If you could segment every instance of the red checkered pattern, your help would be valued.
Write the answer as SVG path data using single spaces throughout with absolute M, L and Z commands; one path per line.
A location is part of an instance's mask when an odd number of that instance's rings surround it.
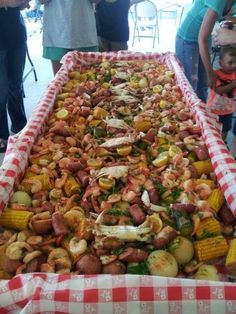
M 76 313 L 115 313 L 119 314 L 134 313 L 178 313 L 202 313 L 207 314 L 236 313 L 236 285 L 232 283 L 220 282 L 199 281 L 184 279 L 129 275 L 112 276 L 108 275 L 84 276 L 45 274 L 22 274 L 8 281 L 0 281 L 0 313 L 45 313 L 49 314 Z M 232 211 L 236 216 L 236 164 L 226 148 L 219 134 L 221 126 L 217 121 L 217 117 L 206 109 L 206 105 L 200 102 L 194 93 L 174 55 L 170 53 L 162 54 L 146 54 L 122 51 L 117 53 L 92 53 L 70 52 L 62 60 L 63 65 L 43 96 L 26 127 L 18 134 L 9 138 L 8 147 L 0 172 L 0 212 L 4 209 L 15 186 L 21 177 L 27 164 L 27 159 L 31 148 L 36 138 L 40 134 L 45 120 L 52 109 L 56 97 L 64 83 L 68 80 L 68 71 L 78 64 L 107 61 L 130 60 L 158 60 L 167 64 L 169 68 L 175 72 L 178 83 L 188 103 L 191 107 L 202 130 L 203 137 L 207 145 L 218 180 Z
M 192 313 L 216 314 L 229 313 L 236 313 L 236 286 L 231 283 L 214 282 L 149 276 L 127 275 L 114 276 L 116 275 L 81 276 L 47 274 L 27 274 L 14 277 L 11 281 L 0 281 L 0 314 L 13 313 L 35 314 L 42 313 L 48 314 L 77 313 L 99 313 L 108 314 L 112 313 L 123 314 L 133 313 L 137 314 L 142 313 L 148 314 L 159 313 Z

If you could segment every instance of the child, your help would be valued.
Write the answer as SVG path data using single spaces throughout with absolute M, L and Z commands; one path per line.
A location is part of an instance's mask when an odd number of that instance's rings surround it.
M 236 0 L 194 0 L 192 6 L 178 29 L 176 39 L 176 54 L 183 66 L 185 74 L 193 88 L 199 98 L 205 102 L 207 98 L 207 91 L 209 85 L 213 89 L 215 85 L 215 74 L 211 65 L 210 52 L 210 44 L 211 34 L 216 21 L 222 20 L 222 17 L 229 13 L 232 8 L 236 3 Z
M 234 97 L 236 94 L 236 47 L 230 46 L 226 46 L 221 48 L 219 57 L 220 69 L 215 71 L 217 77 L 215 90 L 211 90 L 209 98 L 208 103 L 211 108 L 212 112 L 213 112 L 219 115 L 219 121 L 223 124 L 222 135 L 223 140 L 225 140 L 227 136 L 227 132 L 231 129 L 232 117 L 234 110 Z

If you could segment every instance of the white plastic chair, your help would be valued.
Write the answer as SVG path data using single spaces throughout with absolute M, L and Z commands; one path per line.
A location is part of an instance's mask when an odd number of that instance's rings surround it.
M 154 49 L 156 38 L 159 41 L 158 15 L 157 9 L 155 5 L 152 1 L 148 0 L 141 2 L 134 5 L 134 29 L 132 45 L 133 47 L 134 45 L 135 40 L 137 37 L 140 43 L 140 38 L 152 38 L 153 40 L 153 47 Z M 151 30 L 151 35 L 150 33 Z

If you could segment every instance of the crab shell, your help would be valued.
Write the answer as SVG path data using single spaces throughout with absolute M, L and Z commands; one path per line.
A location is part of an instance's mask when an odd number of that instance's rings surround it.
M 127 145 L 130 145 L 134 143 L 139 140 L 142 136 L 142 134 L 134 135 L 135 134 L 130 134 L 130 135 L 122 137 L 119 137 L 111 139 L 106 140 L 105 142 L 98 146 L 105 148 L 115 148 Z

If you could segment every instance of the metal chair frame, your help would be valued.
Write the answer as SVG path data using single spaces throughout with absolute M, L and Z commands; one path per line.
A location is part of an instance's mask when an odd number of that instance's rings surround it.
M 35 81 L 37 82 L 38 80 L 36 70 L 33 63 L 31 58 L 29 54 L 28 46 L 27 45 L 26 54 L 27 58 L 31 66 L 31 67 L 27 73 L 23 76 L 23 83 L 32 71 L 33 72 Z
M 153 49 L 155 46 L 155 42 L 157 38 L 159 44 L 159 31 L 158 14 L 157 9 L 155 5 L 152 1 L 148 0 L 138 3 L 134 4 L 134 13 L 133 17 L 134 21 L 134 30 L 133 37 L 132 46 L 134 46 L 135 39 L 138 38 L 140 43 L 140 38 L 152 38 L 153 40 Z M 139 7 L 141 11 L 141 7 L 146 4 L 147 4 L 151 7 L 152 5 L 153 9 L 153 15 L 149 16 L 150 20 L 154 19 L 153 23 L 143 23 L 141 20 L 143 16 L 139 13 Z M 141 30 L 142 26 L 144 28 L 150 28 L 154 34 L 150 35 L 145 35 L 141 34 Z

